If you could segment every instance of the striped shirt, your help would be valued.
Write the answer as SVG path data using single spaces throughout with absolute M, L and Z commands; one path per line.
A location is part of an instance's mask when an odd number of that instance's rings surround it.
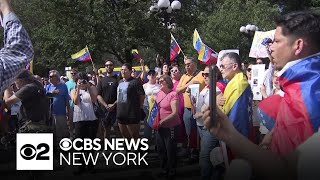
M 4 29 L 4 47 L 0 51 L 0 93 L 2 93 L 13 81 L 17 74 L 21 72 L 31 60 L 33 57 L 34 52 L 33 49 L 32 44 L 28 35 L 25 29 L 23 28 L 21 23 L 17 16 L 12 12 L 3 16 L 2 23 Z

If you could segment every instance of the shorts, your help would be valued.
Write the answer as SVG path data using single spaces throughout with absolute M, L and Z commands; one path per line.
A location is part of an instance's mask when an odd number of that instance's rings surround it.
M 140 122 L 140 118 L 118 118 L 118 123 L 121 124 L 125 125 L 134 124 L 139 124 Z
M 105 117 L 100 119 L 102 123 L 102 126 L 105 128 L 112 126 L 116 126 L 117 125 L 116 118 L 116 112 L 110 112 L 106 111 L 105 113 Z

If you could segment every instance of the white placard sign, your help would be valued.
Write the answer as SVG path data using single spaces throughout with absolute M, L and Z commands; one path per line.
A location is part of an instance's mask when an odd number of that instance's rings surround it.
M 264 81 L 265 68 L 265 64 L 259 64 L 255 65 L 252 65 L 251 76 L 251 82 L 250 82 L 253 94 L 253 100 L 262 100 L 262 95 L 260 91 L 260 88 Z

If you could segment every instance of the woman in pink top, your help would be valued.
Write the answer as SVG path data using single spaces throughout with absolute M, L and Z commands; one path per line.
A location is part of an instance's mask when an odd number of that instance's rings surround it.
M 160 113 L 160 117 L 159 128 L 156 134 L 156 139 L 157 147 L 160 159 L 160 164 L 163 171 L 163 174 L 171 178 L 175 175 L 176 171 L 175 172 L 176 164 L 176 144 L 177 128 L 180 123 L 180 119 L 178 113 L 178 108 L 179 100 L 178 96 L 176 92 L 172 90 L 173 88 L 173 84 L 170 76 L 164 75 L 159 80 L 160 86 L 160 91 L 157 96 L 156 101 L 158 104 Z
M 184 149 L 185 148 L 187 147 L 187 136 L 183 119 L 184 107 L 184 100 L 183 95 L 181 92 L 179 95 L 178 93 L 179 101 L 178 114 L 181 121 L 181 123 L 179 127 L 178 128 L 177 143 L 182 143 Z M 176 91 L 176 89 L 179 83 L 180 79 L 182 75 L 181 71 L 179 70 L 178 66 L 173 66 L 171 70 L 170 71 L 173 84 L 173 91 Z

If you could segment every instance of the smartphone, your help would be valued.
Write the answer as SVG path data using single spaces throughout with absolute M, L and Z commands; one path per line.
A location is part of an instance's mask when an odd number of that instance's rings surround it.
M 216 93 L 216 72 L 215 65 L 211 65 L 209 68 L 209 79 L 210 83 L 209 94 L 210 114 L 211 120 L 211 125 L 215 126 L 217 122 L 217 116 Z

